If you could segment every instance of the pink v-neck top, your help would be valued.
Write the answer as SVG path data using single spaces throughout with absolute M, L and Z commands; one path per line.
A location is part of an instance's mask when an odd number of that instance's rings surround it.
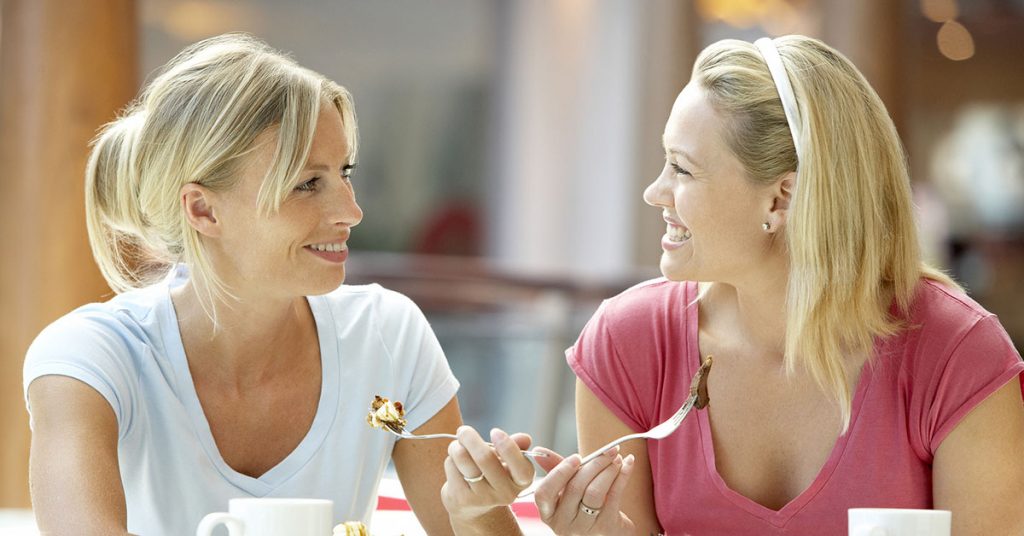
M 969 411 L 1007 382 L 1017 378 L 1024 394 L 1024 363 L 996 318 L 963 294 L 923 280 L 911 305 L 909 330 L 876 344 L 874 366 L 865 366 L 854 393 L 850 430 L 840 437 L 819 473 L 809 487 L 778 511 L 763 506 L 732 490 L 718 473 L 707 411 L 695 411 L 669 439 L 648 442 L 657 516 L 666 535 L 743 535 L 846 534 L 847 509 L 857 507 L 932 508 L 931 463 L 939 444 Z M 643 283 L 603 303 L 567 354 L 568 362 L 581 381 L 624 423 L 635 431 L 645 431 L 672 415 L 688 395 L 689 381 L 699 365 L 697 285 L 660 279 Z

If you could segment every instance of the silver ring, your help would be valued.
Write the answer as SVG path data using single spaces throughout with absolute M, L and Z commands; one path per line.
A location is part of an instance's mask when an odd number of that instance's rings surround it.
M 585 514 L 592 516 L 596 516 L 600 514 L 601 508 L 592 508 L 588 506 L 581 502 L 580 505 L 580 510 Z
M 476 483 L 481 481 L 485 478 L 483 474 L 479 475 L 480 476 L 470 478 L 463 475 L 464 480 L 468 483 Z

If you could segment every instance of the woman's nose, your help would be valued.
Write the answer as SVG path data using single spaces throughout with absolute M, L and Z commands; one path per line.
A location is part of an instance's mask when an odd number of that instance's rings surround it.
M 363 217 L 363 212 L 356 200 L 354 192 L 351 185 L 345 184 L 337 189 L 337 194 L 331 202 L 331 215 L 332 223 L 353 227 L 359 224 Z
M 643 196 L 644 201 L 649 205 L 657 207 L 667 205 L 665 189 L 662 185 L 662 176 L 660 175 L 652 182 L 650 183 L 644 191 Z

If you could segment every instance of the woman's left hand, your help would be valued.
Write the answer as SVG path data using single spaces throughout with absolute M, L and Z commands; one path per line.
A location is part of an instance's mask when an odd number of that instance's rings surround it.
M 453 521 L 471 522 L 484 516 L 499 508 L 506 508 L 516 499 L 518 494 L 532 483 L 535 471 L 532 463 L 521 452 L 530 447 L 531 439 L 527 434 L 515 434 L 511 436 L 499 429 L 493 429 L 490 434 L 493 448 L 485 442 L 476 430 L 468 426 L 461 426 L 456 433 L 458 439 L 449 445 L 447 458 L 444 464 L 447 479 L 441 490 L 442 500 Z
M 621 511 L 622 496 L 634 466 L 634 456 L 630 455 L 623 459 L 615 448 L 598 457 L 584 466 L 580 466 L 580 456 L 575 454 L 555 463 L 559 458 L 547 449 L 538 448 L 537 451 L 548 453 L 548 458 L 538 458 L 538 462 L 548 473 L 536 491 L 535 500 L 543 521 L 559 536 L 578 535 L 626 535 L 635 533 L 634 523 Z

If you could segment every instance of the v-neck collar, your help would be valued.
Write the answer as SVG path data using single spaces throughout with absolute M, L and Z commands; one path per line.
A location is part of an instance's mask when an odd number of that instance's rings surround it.
M 843 457 L 851 437 L 857 425 L 860 411 L 872 378 L 872 367 L 866 363 L 862 368 L 852 401 L 850 423 L 847 431 L 838 437 L 828 457 L 808 487 L 778 510 L 771 509 L 743 495 L 729 487 L 717 470 L 714 446 L 708 411 L 697 412 L 700 442 L 707 470 L 711 480 L 722 495 L 735 505 L 753 515 L 777 527 L 783 527 L 821 491 L 831 478 Z M 698 295 L 698 284 L 693 282 L 687 284 L 685 304 L 693 303 L 697 306 L 687 308 L 685 322 L 687 326 L 689 373 L 694 374 L 700 365 L 698 313 L 699 303 L 694 302 Z
M 173 284 L 168 284 L 161 306 L 161 320 L 165 352 L 172 364 L 177 383 L 175 389 L 188 414 L 198 440 L 212 463 L 227 481 L 242 490 L 256 497 L 267 495 L 293 476 L 306 465 L 325 440 L 334 421 L 339 398 L 339 363 L 336 338 L 334 334 L 332 311 L 323 296 L 308 296 L 307 300 L 315 320 L 320 350 L 322 374 L 320 396 L 315 416 L 309 430 L 294 450 L 276 465 L 257 478 L 237 472 L 226 463 L 218 449 L 196 391 L 189 367 L 170 293 Z

